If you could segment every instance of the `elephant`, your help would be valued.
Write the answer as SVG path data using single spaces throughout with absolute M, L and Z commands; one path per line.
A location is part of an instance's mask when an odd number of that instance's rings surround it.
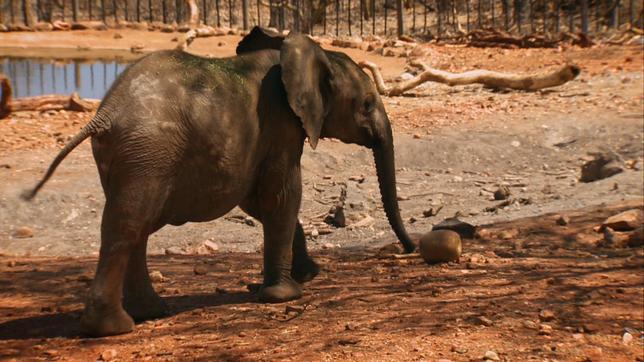
M 284 37 L 256 27 L 239 42 L 236 56 L 216 59 L 200 57 L 178 50 L 153 51 L 128 67 L 111 86 L 93 118 L 61 150 L 37 185 L 23 194 L 24 199 L 32 199 L 66 156 L 85 139 L 89 138 L 105 198 L 101 224 L 101 244 L 95 276 L 87 294 L 80 328 L 84 334 L 97 337 L 126 333 L 133 330 L 134 322 L 164 316 L 167 307 L 152 287 L 146 263 L 147 237 L 164 226 L 215 220 L 237 206 L 263 224 L 263 282 L 257 293 L 259 302 L 278 303 L 302 297 L 301 284 L 315 278 L 320 268 L 308 254 L 303 230 L 298 218 L 302 192 L 300 160 L 306 142 L 315 150 L 320 138 L 332 138 L 370 148 L 373 152 L 384 210 L 394 232 L 408 253 L 415 249 L 401 219 L 397 198 L 392 129 L 382 101 L 371 78 L 345 53 L 324 50 L 307 36 L 294 33 Z

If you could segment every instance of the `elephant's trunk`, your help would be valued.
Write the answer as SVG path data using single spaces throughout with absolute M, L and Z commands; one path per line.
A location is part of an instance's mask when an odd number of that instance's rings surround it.
M 410 253 L 414 251 L 415 247 L 405 229 L 400 214 L 397 197 L 393 140 L 391 130 L 388 126 L 384 133 L 374 145 L 373 150 L 381 196 L 385 212 L 389 222 L 395 234 L 402 244 L 406 252 Z

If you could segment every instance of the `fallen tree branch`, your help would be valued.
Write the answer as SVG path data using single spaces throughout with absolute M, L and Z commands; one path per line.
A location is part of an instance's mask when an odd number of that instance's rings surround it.
M 0 114 L 0 118 L 8 116 L 11 112 L 24 111 L 33 111 L 66 110 L 78 112 L 88 112 L 95 111 L 100 104 L 100 100 L 81 99 L 76 91 L 69 96 L 63 95 L 48 95 L 29 97 L 19 98 L 11 100 L 9 92 L 9 98 L 7 103 L 2 103 L 5 101 L 4 94 L 4 87 L 5 83 L 3 79 L 0 79 L 3 89 L 3 98 L 0 102 Z
M 486 87 L 493 88 L 533 91 L 556 86 L 563 84 L 573 79 L 579 74 L 580 70 L 578 66 L 572 64 L 568 64 L 561 68 L 554 71 L 525 75 L 510 74 L 486 70 L 475 70 L 462 73 L 452 73 L 432 68 L 421 62 L 413 61 L 409 64 L 422 68 L 423 72 L 411 79 L 400 83 L 390 88 L 386 86 L 378 68 L 374 63 L 363 61 L 359 65 L 370 70 L 373 76 L 376 87 L 381 95 L 398 96 L 409 90 L 429 81 L 438 82 L 451 86 L 473 84 L 482 84 Z

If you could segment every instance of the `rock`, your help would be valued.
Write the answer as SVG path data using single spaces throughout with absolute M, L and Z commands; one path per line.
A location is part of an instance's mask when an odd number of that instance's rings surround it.
M 52 22 L 53 30 L 56 31 L 67 31 L 71 30 L 71 25 L 68 23 L 63 21 L 57 20 Z
M 159 271 L 154 270 L 156 271 L 151 271 L 149 274 L 150 280 L 153 282 L 162 282 L 166 280 L 166 278 L 162 275 L 163 274 Z
M 444 206 L 442 205 L 440 205 L 436 207 L 431 207 L 427 210 L 424 210 L 423 213 L 423 217 L 429 217 L 436 216 L 441 210 Z
M 113 37 L 115 39 L 121 39 L 124 37 L 119 33 L 115 33 Z
M 498 233 L 497 236 L 500 239 L 504 240 L 508 240 L 516 238 L 518 236 L 519 232 L 517 229 L 507 229 L 509 230 L 504 230 Z
M 118 352 L 114 349 L 109 349 L 104 351 L 103 351 L 100 356 L 100 360 L 101 359 L 104 361 L 110 361 L 116 358 L 118 354 Z
M 208 251 L 213 252 L 213 253 L 218 251 L 219 249 L 219 245 L 216 243 L 209 240 L 207 240 L 203 242 L 203 245 Z
M 468 223 L 462 221 L 455 217 L 451 217 L 453 218 L 448 218 L 435 225 L 432 230 L 451 230 L 457 232 L 462 238 L 471 239 L 474 237 L 476 227 Z
M 522 323 L 525 328 L 530 329 L 537 329 L 538 327 L 536 323 L 530 320 L 526 320 Z
M 33 27 L 35 31 L 49 31 L 53 30 L 53 25 L 50 23 L 42 22 L 38 22 Z
M 335 245 L 331 243 L 327 243 L 329 242 L 322 244 L 322 248 L 325 249 L 331 249 L 335 247 Z
M 623 168 L 617 163 L 617 156 L 605 153 L 598 153 L 593 155 L 594 159 L 587 162 L 581 167 L 581 174 L 580 181 L 585 183 L 600 180 L 614 175 L 623 172 Z
M 454 261 L 458 261 L 462 252 L 461 238 L 458 233 L 451 230 L 435 230 L 425 234 L 420 238 L 419 247 L 420 253 L 424 260 L 429 264 Z
M 499 361 L 500 359 L 495 351 L 489 350 L 487 351 L 486 351 L 483 357 L 484 360 Z
M 468 350 L 466 347 L 455 345 L 454 344 L 451 348 L 451 351 L 460 354 L 464 354 L 468 352 Z
M 208 270 L 206 266 L 202 264 L 197 264 L 199 265 L 195 265 L 194 270 L 193 269 L 195 275 L 206 275 L 208 272 Z
M 640 227 L 644 224 L 644 212 L 640 209 L 631 209 L 612 216 L 606 219 L 602 224 L 600 228 L 600 232 L 601 231 L 608 227 L 616 231 L 630 231 Z
M 544 324 L 540 324 L 539 327 L 539 334 L 542 335 L 551 335 L 553 331 L 553 329 L 550 325 Z
M 6 265 L 8 266 L 6 267 L 14 267 L 16 266 L 16 262 L 15 260 L 11 260 L 9 261 L 8 261 Z
M 184 249 L 177 247 L 169 247 L 171 248 L 166 248 L 164 251 L 165 255 L 186 255 L 187 253 Z
M 343 203 L 338 203 L 330 209 L 328 215 L 325 217 L 324 222 L 332 226 L 339 227 L 346 227 L 346 219 L 344 211 L 344 207 Z
M 631 343 L 633 339 L 633 336 L 629 332 L 625 332 L 622 336 L 622 340 L 623 344 L 627 345 Z
M 606 227 L 603 231 L 604 238 L 600 246 L 607 247 L 621 248 L 625 248 L 628 244 L 629 234 L 624 232 L 615 232 L 611 227 Z
M 627 241 L 627 245 L 630 247 L 641 247 L 644 243 L 644 227 L 639 227 L 639 228 L 630 233 L 630 235 Z
M 539 315 L 539 319 L 542 321 L 551 321 L 555 319 L 555 315 L 553 311 L 546 309 L 544 309 L 540 311 Z
M 144 45 L 140 43 L 135 43 L 137 44 L 133 44 L 130 49 L 132 53 L 142 53 L 143 51 Z
M 494 324 L 492 320 L 484 316 L 478 316 L 480 317 L 476 317 L 475 320 L 477 323 L 477 324 L 485 326 L 491 326 Z
M 387 258 L 391 256 L 391 255 L 400 254 L 404 253 L 404 250 L 399 242 L 395 242 L 386 245 L 378 249 L 377 256 L 380 258 Z
M 570 223 L 570 219 L 568 216 L 564 215 L 559 215 L 556 217 L 556 221 L 557 225 L 564 226 L 568 225 Z
M 503 185 L 502 185 L 498 187 L 498 188 L 494 193 L 494 199 L 497 200 L 506 200 L 511 194 L 510 190 L 507 186 Z
M 31 238 L 35 235 L 32 229 L 28 227 L 24 226 L 19 228 L 14 231 L 13 236 L 15 238 Z

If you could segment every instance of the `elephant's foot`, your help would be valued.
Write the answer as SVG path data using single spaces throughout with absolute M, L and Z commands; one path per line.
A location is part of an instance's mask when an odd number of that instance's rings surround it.
M 292 278 L 299 283 L 302 283 L 310 281 L 316 277 L 319 274 L 320 268 L 318 264 L 310 258 L 307 258 L 300 262 L 294 261 L 291 273 Z
M 81 331 L 82 333 L 92 337 L 99 337 L 115 335 L 127 333 L 132 331 L 134 327 L 134 320 L 119 306 L 108 308 L 98 308 L 88 305 L 81 319 Z
M 124 300 L 124 308 L 131 317 L 137 322 L 146 320 L 160 318 L 168 315 L 167 304 L 155 293 L 150 295 L 138 297 L 126 297 Z
M 296 282 L 289 278 L 280 280 L 277 284 L 266 286 L 263 285 L 258 292 L 258 301 L 266 303 L 279 303 L 288 301 L 298 299 L 302 296 L 302 291 L 300 286 Z

